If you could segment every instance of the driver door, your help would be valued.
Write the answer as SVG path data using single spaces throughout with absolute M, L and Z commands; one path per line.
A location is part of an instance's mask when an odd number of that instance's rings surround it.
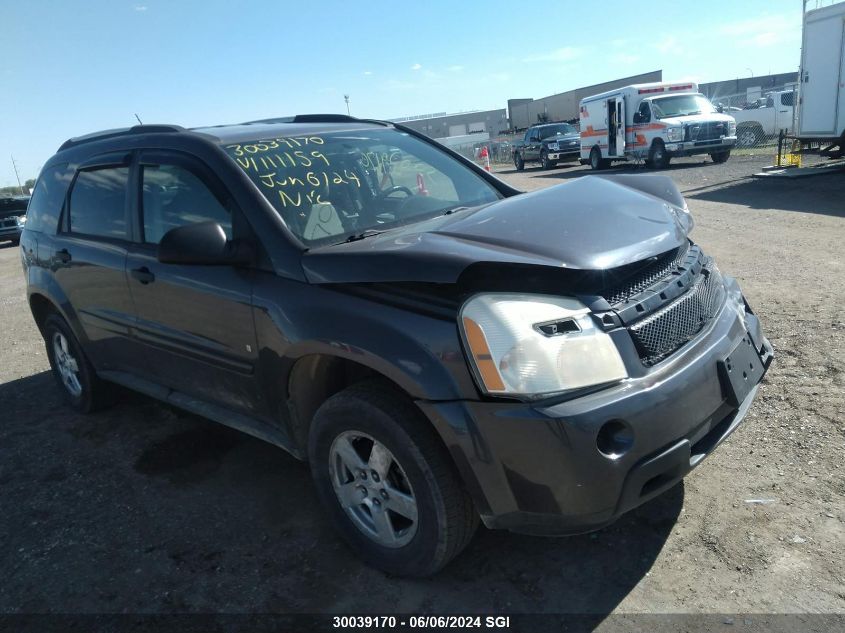
M 136 169 L 135 221 L 139 238 L 131 247 L 127 260 L 128 281 L 137 313 L 137 337 L 144 345 L 150 380 L 168 388 L 233 410 L 256 414 L 259 401 L 256 385 L 257 344 L 251 305 L 253 280 L 253 270 L 229 265 L 204 266 L 160 263 L 157 259 L 157 244 L 166 232 L 179 226 L 206 221 L 218 222 L 230 238 L 252 238 L 248 226 L 215 176 L 199 161 L 178 152 L 141 152 Z

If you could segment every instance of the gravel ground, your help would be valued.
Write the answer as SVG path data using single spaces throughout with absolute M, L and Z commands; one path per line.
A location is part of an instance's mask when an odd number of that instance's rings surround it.
M 274 447 L 199 418 L 174 411 L 142 396 L 128 395 L 112 409 L 90 416 L 77 415 L 64 406 L 49 374 L 44 348 L 27 308 L 17 249 L 0 245 L 0 316 L 5 334 L 0 375 L 0 613 L 243 612 L 283 613 L 488 612 L 515 613 L 832 613 L 845 611 L 845 522 L 843 450 L 845 442 L 845 262 L 845 177 L 841 174 L 794 181 L 750 180 L 772 157 L 749 154 L 719 165 L 697 159 L 676 160 L 667 171 L 683 190 L 697 222 L 693 236 L 727 273 L 737 276 L 778 354 L 747 420 L 723 446 L 679 486 L 596 534 L 560 539 L 536 538 L 482 530 L 466 551 L 435 579 L 400 580 L 362 566 L 336 537 L 319 510 L 306 467 Z M 537 189 L 589 173 L 584 167 L 564 166 L 552 171 L 500 169 L 499 176 L 522 189 Z

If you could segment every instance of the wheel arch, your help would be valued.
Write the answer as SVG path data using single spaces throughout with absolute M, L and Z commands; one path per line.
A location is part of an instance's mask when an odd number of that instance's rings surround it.
M 420 399 L 414 394 L 415 390 L 404 381 L 365 363 L 326 352 L 315 352 L 301 356 L 295 360 L 288 374 L 286 387 L 288 423 L 290 435 L 299 455 L 306 456 L 309 433 L 316 413 L 322 404 L 334 395 L 353 385 L 364 382 L 372 382 L 380 385 L 385 389 L 406 398 L 411 404 Z M 445 447 L 446 443 L 439 428 L 429 420 L 428 423 Z M 420 411 L 421 416 L 428 419 L 424 412 Z
M 50 281 L 47 285 L 43 285 L 30 283 L 28 290 L 28 303 L 32 314 L 39 331 L 43 333 L 43 327 L 47 317 L 52 313 L 58 314 L 68 324 L 77 340 L 81 342 L 86 341 L 76 313 L 65 296 L 54 282 Z

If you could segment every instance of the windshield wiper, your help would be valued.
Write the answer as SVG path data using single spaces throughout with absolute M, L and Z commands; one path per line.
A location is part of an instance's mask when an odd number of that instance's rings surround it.
M 341 242 L 338 242 L 337 244 L 349 243 L 362 240 L 369 237 L 381 234 L 383 231 L 368 229 L 360 233 L 350 235 L 345 239 Z
M 455 206 L 447 208 L 443 211 L 442 215 L 449 215 L 459 211 L 465 210 L 471 208 L 468 206 L 459 205 L 461 206 Z

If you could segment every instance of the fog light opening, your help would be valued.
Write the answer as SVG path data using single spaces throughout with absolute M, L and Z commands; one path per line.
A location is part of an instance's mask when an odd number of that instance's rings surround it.
M 624 455 L 633 445 L 634 439 L 632 430 L 628 425 L 619 420 L 611 420 L 604 424 L 600 429 L 597 435 L 596 442 L 599 452 L 605 456 L 612 459 L 616 459 Z

